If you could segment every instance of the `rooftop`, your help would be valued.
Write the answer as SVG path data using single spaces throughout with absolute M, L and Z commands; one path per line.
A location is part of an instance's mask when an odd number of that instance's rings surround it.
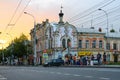
M 101 34 L 105 34 L 105 32 L 101 32 L 95 29 L 89 28 L 82 28 L 76 27 L 79 33 L 80 32 L 87 33 L 91 33 L 96 34 L 94 33 Z
M 110 33 L 106 34 L 107 37 L 112 38 L 120 38 L 120 32 L 108 32 Z

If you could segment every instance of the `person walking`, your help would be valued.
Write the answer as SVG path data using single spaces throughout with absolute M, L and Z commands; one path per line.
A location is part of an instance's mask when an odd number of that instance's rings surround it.
M 104 51 L 103 58 L 103 64 L 106 64 L 106 53 Z
M 100 65 L 101 59 L 101 54 L 100 55 L 99 51 L 97 55 L 98 65 Z
M 94 55 L 92 55 L 91 58 L 90 65 L 93 66 L 94 64 L 93 63 L 94 59 Z

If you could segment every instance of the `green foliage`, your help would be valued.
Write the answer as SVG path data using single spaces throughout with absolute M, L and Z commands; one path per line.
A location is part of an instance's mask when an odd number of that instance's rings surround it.
M 12 41 L 10 45 L 9 43 L 9 45 L 4 51 L 5 56 L 8 56 L 6 57 L 11 56 L 13 55 L 17 57 L 22 57 L 31 53 L 33 52 L 31 51 L 32 49 L 30 42 L 27 37 L 28 36 L 26 36 L 23 34 L 21 34 L 19 38 L 15 38 L 13 41 L 13 43 Z M 28 49 L 29 47 L 30 49 L 31 50 Z
M 109 65 L 120 65 L 120 62 L 111 62 L 109 63 L 107 64 Z

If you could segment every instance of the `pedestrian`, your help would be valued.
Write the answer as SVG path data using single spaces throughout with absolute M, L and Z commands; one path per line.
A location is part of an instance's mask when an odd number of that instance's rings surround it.
M 99 66 L 101 62 L 101 54 L 98 52 L 97 56 L 98 64 Z
M 76 65 L 76 53 L 73 57 L 73 64 Z
M 103 58 L 103 64 L 106 64 L 106 53 L 104 51 Z
M 90 65 L 93 66 L 94 64 L 93 63 L 94 59 L 94 55 L 92 55 L 91 58 Z

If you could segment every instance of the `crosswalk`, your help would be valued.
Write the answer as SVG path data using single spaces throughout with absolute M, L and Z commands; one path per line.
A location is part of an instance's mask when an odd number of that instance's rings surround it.
M 0 75 L 0 80 L 7 80 L 7 78 L 3 77 L 5 76 Z

